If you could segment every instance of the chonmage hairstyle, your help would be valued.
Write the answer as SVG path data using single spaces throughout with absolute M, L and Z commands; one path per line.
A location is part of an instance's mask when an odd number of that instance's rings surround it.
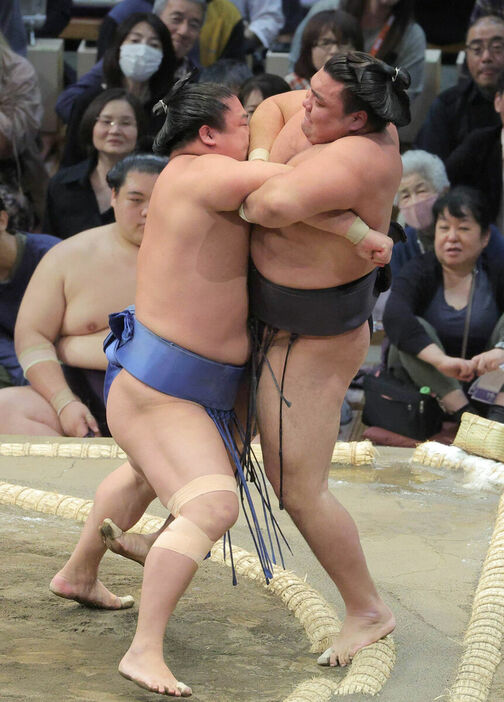
M 346 114 L 363 110 L 368 116 L 368 123 L 374 131 L 382 131 L 389 122 L 399 127 L 408 124 L 410 120 L 409 98 L 406 91 L 410 84 L 410 77 L 407 71 L 399 67 L 395 68 L 365 53 L 356 51 L 351 51 L 344 54 L 337 54 L 330 58 L 324 66 L 324 70 L 337 82 L 342 83 L 345 87 L 342 93 L 343 104 Z
M 153 147 L 154 153 L 168 156 L 175 148 L 179 148 L 190 142 L 197 137 L 200 127 L 206 125 L 222 132 L 225 128 L 225 113 L 230 108 L 224 103 L 235 95 L 228 87 L 212 83 L 192 84 L 188 82 L 194 74 L 190 74 L 177 82 L 169 94 L 154 107 L 154 113 L 159 114 L 163 111 L 166 115 L 165 122 L 155 139 Z
M 117 191 L 123 186 L 127 176 L 130 171 L 151 174 L 160 174 L 168 162 L 167 158 L 148 153 L 139 152 L 128 155 L 116 163 L 108 172 L 106 177 L 107 183 L 111 189 Z

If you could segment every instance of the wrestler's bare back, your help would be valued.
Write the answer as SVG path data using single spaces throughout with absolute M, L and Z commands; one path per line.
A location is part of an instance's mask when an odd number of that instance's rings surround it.
M 249 250 L 249 225 L 238 216 L 237 209 L 246 195 L 264 182 L 266 169 L 271 175 L 277 167 L 272 164 L 238 162 L 226 156 L 182 154 L 172 159 L 157 181 L 151 200 L 144 236 L 138 258 L 136 314 L 147 327 L 162 337 L 216 361 L 240 365 L 246 361 L 250 349 L 246 326 L 248 303 L 246 281 Z
M 301 130 L 305 110 L 300 110 L 286 124 L 275 140 L 270 155 L 271 160 L 294 166 L 302 164 L 306 174 L 302 187 L 335 191 L 334 210 L 350 209 L 360 216 L 368 225 L 379 231 L 388 231 L 394 197 L 401 178 L 401 163 L 396 129 L 389 126 L 384 132 L 347 136 L 328 144 L 311 145 Z M 274 229 L 255 225 L 252 232 L 251 254 L 255 264 L 264 276 L 278 284 L 307 289 L 337 286 L 359 278 L 373 270 L 374 264 L 357 256 L 351 243 L 341 237 L 321 231 L 303 223 L 298 223 Z M 344 209 L 339 206 L 339 202 L 345 202 Z M 342 189 L 343 200 L 339 200 Z

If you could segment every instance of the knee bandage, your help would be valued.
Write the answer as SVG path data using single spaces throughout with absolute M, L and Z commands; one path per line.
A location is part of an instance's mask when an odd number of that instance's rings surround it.
M 167 507 L 175 518 L 173 522 L 169 525 L 155 541 L 153 546 L 170 550 L 180 553 L 194 560 L 198 565 L 206 556 L 215 542 L 198 526 L 194 522 L 179 514 L 182 506 L 193 499 L 204 494 L 220 491 L 227 491 L 237 494 L 236 479 L 232 475 L 213 474 L 198 477 L 176 491 L 168 502 Z
M 237 494 L 236 478 L 232 475 L 214 474 L 197 477 L 188 483 L 173 494 L 167 504 L 167 508 L 174 517 L 178 517 L 182 506 L 191 500 L 201 495 L 218 491 L 229 491 Z
M 49 361 L 59 363 L 54 346 L 48 342 L 25 348 L 18 356 L 19 363 L 23 370 L 24 377 L 26 378 L 27 371 L 33 366 L 39 363 Z
M 177 552 L 192 559 L 199 565 L 211 549 L 214 543 L 194 522 L 180 515 L 171 523 L 168 526 L 154 542 L 153 547 L 157 547 Z

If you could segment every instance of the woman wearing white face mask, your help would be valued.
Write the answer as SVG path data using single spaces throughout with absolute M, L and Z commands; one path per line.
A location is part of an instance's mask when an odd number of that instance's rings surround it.
M 163 22 L 153 13 L 134 13 L 128 17 L 118 26 L 114 41 L 104 55 L 103 66 L 103 82 L 100 89 L 91 89 L 78 98 L 73 106 L 67 132 L 64 151 L 61 162 L 63 166 L 71 165 L 81 160 L 84 156 L 78 145 L 77 135 L 81 117 L 93 98 L 104 89 L 115 87 L 124 88 L 137 97 L 143 104 L 148 122 L 148 134 L 153 137 L 161 127 L 163 120 L 152 115 L 152 106 L 167 93 L 173 83 L 177 60 L 173 48 L 169 31 Z M 144 143 L 141 148 L 149 150 L 151 145 Z

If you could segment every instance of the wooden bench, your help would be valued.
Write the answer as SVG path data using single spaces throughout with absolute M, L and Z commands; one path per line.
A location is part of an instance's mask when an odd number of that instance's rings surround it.
M 73 17 L 59 36 L 63 39 L 71 39 L 93 41 L 97 40 L 102 19 L 95 17 Z

